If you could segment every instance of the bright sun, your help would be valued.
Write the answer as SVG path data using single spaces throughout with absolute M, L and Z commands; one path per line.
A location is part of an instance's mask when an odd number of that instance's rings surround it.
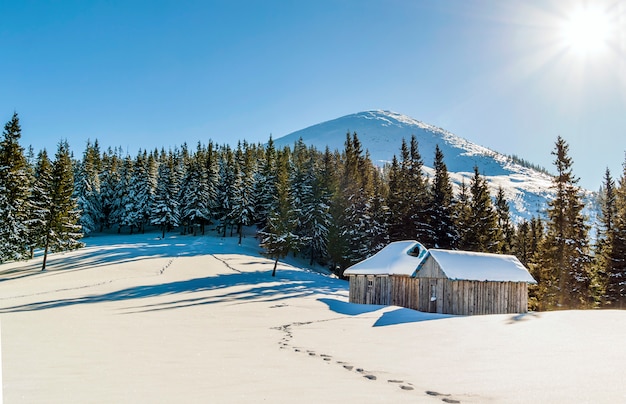
M 562 26 L 562 33 L 564 42 L 571 50 L 584 55 L 597 52 L 605 47 L 610 38 L 611 28 L 611 22 L 609 16 L 603 10 L 588 8 L 581 8 L 571 13 Z

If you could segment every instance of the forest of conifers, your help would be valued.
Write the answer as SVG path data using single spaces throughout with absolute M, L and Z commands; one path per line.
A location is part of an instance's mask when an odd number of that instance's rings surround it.
M 173 150 L 142 150 L 132 157 L 117 149 L 100 150 L 98 142 L 88 142 L 80 159 L 73 156 L 66 141 L 60 142 L 54 156 L 20 145 L 21 129 L 17 113 L 4 127 L 0 151 L 0 262 L 31 258 L 36 249 L 44 250 L 44 268 L 48 252 L 80 248 L 81 238 L 94 232 L 111 231 L 134 233 L 158 228 L 164 238 L 170 232 L 198 235 L 212 230 L 225 237 L 243 237 L 243 229 L 254 226 L 266 255 L 276 260 L 293 253 L 332 269 L 340 277 L 344 269 L 378 251 L 392 240 L 418 239 L 424 246 L 516 255 L 529 269 L 539 284 L 530 287 L 530 309 L 545 310 L 564 308 L 622 307 L 626 301 L 626 167 L 617 183 L 607 169 L 600 194 L 601 210 L 594 240 L 590 241 L 590 225 L 583 212 L 582 192 L 574 176 L 566 142 L 559 136 L 553 150 L 555 169 L 553 184 L 555 195 L 543 217 L 513 224 L 503 190 L 491 196 L 486 181 L 476 167 L 472 179 L 455 193 L 440 148 L 432 157 L 434 173 L 429 179 L 424 173 L 418 142 L 414 136 L 398 145 L 398 155 L 384 168 L 374 166 L 355 133 L 347 134 L 343 150 L 318 150 L 299 141 L 292 146 L 276 149 L 271 138 L 265 145 L 240 142 L 235 146 L 197 143 L 193 148 L 185 144 Z

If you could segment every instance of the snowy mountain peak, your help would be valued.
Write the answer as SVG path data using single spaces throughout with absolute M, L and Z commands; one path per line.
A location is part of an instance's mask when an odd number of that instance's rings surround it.
M 391 161 L 394 155 L 399 156 L 402 139 L 409 141 L 412 135 L 416 135 L 426 174 L 431 174 L 436 145 L 440 147 L 452 181 L 457 185 L 464 181 L 468 184 L 476 166 L 486 178 L 494 194 L 501 186 L 510 202 L 513 220 L 528 219 L 545 211 L 547 201 L 551 198 L 552 192 L 551 188 L 552 176 L 518 164 L 508 157 L 455 135 L 445 130 L 399 113 L 385 110 L 371 110 L 348 115 L 308 127 L 275 140 L 277 146 L 293 145 L 301 137 L 305 144 L 314 146 L 321 150 L 327 146 L 332 150 L 343 150 L 347 133 L 356 132 L 364 148 L 368 150 L 374 164 L 382 165 Z

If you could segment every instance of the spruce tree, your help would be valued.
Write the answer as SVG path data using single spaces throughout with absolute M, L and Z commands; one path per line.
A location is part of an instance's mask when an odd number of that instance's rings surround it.
M 276 163 L 277 154 L 272 137 L 270 137 L 266 146 L 262 153 L 262 157 L 259 163 L 259 169 L 257 173 L 255 196 L 256 205 L 255 210 L 255 222 L 260 230 L 267 224 L 267 219 L 273 203 L 273 200 L 277 194 Z
M 462 250 L 467 249 L 470 244 L 470 239 L 472 236 L 470 226 L 469 228 L 471 211 L 470 200 L 470 193 L 464 177 L 461 182 L 459 193 L 454 203 L 454 221 L 458 236 L 456 247 Z
M 74 171 L 70 155 L 69 146 L 65 140 L 59 143 L 52 167 L 50 182 L 46 188 L 50 201 L 50 205 L 45 222 L 45 236 L 42 270 L 46 269 L 48 253 L 76 249 L 84 246 L 80 241 L 83 234 L 79 223 L 80 217 L 76 199 L 73 195 L 74 191 Z
M 241 244 L 243 235 L 243 227 L 252 224 L 254 219 L 255 197 L 256 161 L 253 154 L 253 150 L 245 143 L 243 147 L 239 145 L 235 154 L 237 171 L 235 175 L 231 209 L 228 214 L 229 221 L 236 226 L 239 239 L 239 244 Z
M 159 227 L 162 233 L 162 238 L 164 238 L 166 232 L 179 225 L 178 182 L 176 176 L 176 171 L 174 157 L 171 153 L 168 155 L 162 150 L 159 163 L 157 181 L 153 204 L 151 211 L 150 223 Z
M 446 165 L 444 161 L 444 156 L 438 144 L 435 151 L 434 168 L 435 172 L 430 191 L 428 217 L 430 227 L 433 231 L 430 245 L 426 245 L 428 248 L 433 247 L 445 249 L 449 249 L 454 248 L 458 239 L 458 233 L 454 223 L 453 192 Z
M 34 249 L 39 248 L 43 248 L 45 245 L 47 223 L 52 203 L 49 189 L 52 182 L 52 164 L 45 149 L 38 154 L 34 169 L 34 180 L 30 197 L 31 214 L 28 221 L 29 231 L 29 236 L 30 258 L 34 257 Z
M 30 213 L 29 203 L 28 202 L 31 179 L 29 175 L 29 168 L 24 154 L 24 150 L 19 143 L 21 136 L 21 128 L 18 115 L 14 113 L 12 119 L 4 125 L 3 138 L 0 142 L 0 192 L 2 196 L 0 200 L 0 215 L 2 219 L 0 223 L 0 263 L 11 260 L 27 259 L 29 250 L 28 233 L 28 221 Z
M 623 166 L 623 172 L 615 193 L 615 214 L 610 233 L 607 257 L 605 301 L 613 307 L 618 308 L 626 308 L 626 160 Z
M 208 178 L 208 173 L 206 169 L 205 155 L 199 144 L 198 149 L 195 156 L 189 159 L 185 176 L 182 181 L 181 186 L 181 220 L 183 224 L 193 227 L 193 234 L 196 235 L 196 226 L 202 229 L 205 224 L 210 222 L 212 209 L 212 201 Z
M 500 243 L 499 252 L 505 254 L 511 253 L 515 229 L 511 221 L 509 204 L 502 187 L 500 186 L 496 195 L 495 202 L 495 210 L 496 212 L 500 238 Z
M 299 237 L 294 233 L 297 226 L 297 216 L 292 208 L 289 183 L 289 154 L 287 150 L 283 150 L 277 154 L 277 170 L 276 174 L 277 182 L 277 193 L 273 204 L 268 213 L 267 225 L 263 230 L 259 232 L 261 239 L 261 247 L 265 249 L 265 254 L 274 260 L 274 264 L 272 276 L 275 276 L 279 259 L 283 258 L 291 251 L 297 252 L 301 246 Z
M 115 213 L 118 202 L 116 196 L 116 192 L 120 178 L 119 168 L 120 170 L 121 160 L 118 153 L 109 148 L 102 156 L 102 169 L 100 177 L 100 190 L 102 209 L 102 217 L 100 225 L 100 231 L 107 229 L 117 224 L 115 220 Z
M 474 167 L 474 175 L 470 184 L 470 198 L 466 227 L 466 236 L 464 248 L 471 251 L 496 253 L 500 251 L 501 241 L 501 234 L 498 225 L 498 217 L 493 207 L 486 180 L 479 173 L 478 167 Z
M 218 166 L 218 173 L 219 179 L 217 183 L 216 194 L 216 215 L 219 221 L 219 225 L 218 230 L 220 230 L 225 238 L 228 225 L 232 225 L 230 218 L 231 210 L 234 197 L 235 183 L 237 175 L 237 171 L 236 162 L 231 148 L 227 145 L 220 152 Z
M 86 235 L 99 230 L 103 219 L 102 199 L 100 193 L 101 189 L 100 182 L 100 171 L 101 167 L 99 146 L 97 140 L 93 145 L 88 141 L 82 160 L 78 167 L 78 172 L 76 176 L 75 193 L 81 213 L 80 223 L 82 227 L 83 231 Z
M 605 172 L 604 180 L 598 196 L 600 208 L 599 220 L 595 245 L 595 260 L 597 280 L 602 300 L 604 304 L 611 304 L 613 299 L 606 292 L 609 281 L 609 273 L 611 273 L 612 263 L 611 257 L 612 253 L 613 239 L 615 231 L 615 224 L 617 213 L 616 186 L 608 167 Z
M 389 191 L 386 203 L 387 206 L 392 207 L 389 212 L 389 235 L 390 241 L 398 241 L 410 238 L 406 229 L 405 223 L 403 219 L 408 215 L 405 205 L 404 190 L 406 186 L 397 157 L 394 155 L 389 167 L 388 180 Z
M 541 309 L 566 308 L 583 308 L 588 306 L 590 302 L 590 293 L 589 289 L 590 281 L 590 261 L 588 241 L 588 227 L 585 222 L 585 218 L 582 213 L 583 206 L 581 190 L 577 185 L 578 180 L 574 175 L 572 169 L 572 159 L 568 156 L 569 146 L 559 135 L 552 153 L 556 158 L 554 162 L 557 172 L 552 184 L 555 191 L 555 198 L 549 202 L 547 230 L 541 249 L 541 271 L 538 297 Z
M 329 190 L 328 199 L 330 222 L 328 230 L 328 238 L 326 254 L 329 260 L 329 266 L 334 273 L 340 276 L 342 273 L 342 267 L 345 268 L 345 257 L 347 253 L 349 241 L 344 238 L 342 234 L 346 202 L 341 191 L 340 182 L 340 173 L 343 169 L 343 163 L 339 151 L 331 152 L 327 146 L 322 161 L 322 169 L 321 174 L 323 183 L 322 186 Z

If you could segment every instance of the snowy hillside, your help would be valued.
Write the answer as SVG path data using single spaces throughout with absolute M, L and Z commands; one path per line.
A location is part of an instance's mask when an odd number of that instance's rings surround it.
M 101 235 L 86 238 L 87 247 L 73 252 L 51 254 L 49 270 L 41 272 L 41 258 L 0 265 L 1 381 L 4 403 L 401 403 L 617 403 L 626 401 L 626 388 L 621 371 L 626 360 L 626 310 L 564 311 L 515 315 L 454 316 L 424 313 L 398 307 L 349 304 L 347 282 L 281 263 L 275 277 L 271 276 L 273 261 L 260 257 L 257 239 L 248 236 L 240 246 L 236 238 L 202 237 L 149 234 Z
M 357 113 L 318 124 L 295 132 L 275 140 L 277 146 L 291 145 L 300 138 L 308 145 L 313 145 L 323 151 L 327 145 L 331 150 L 343 150 L 347 132 L 356 132 L 364 148 L 369 151 L 373 162 L 380 165 L 391 161 L 393 155 L 399 155 L 402 138 L 409 141 L 412 135 L 416 136 L 426 172 L 431 175 L 436 145 L 441 149 L 452 180 L 457 186 L 464 179 L 468 185 L 473 173 L 474 165 L 478 167 L 481 174 L 486 177 L 494 194 L 501 185 L 511 205 L 511 212 L 515 220 L 519 218 L 529 219 L 545 210 L 547 201 L 551 195 L 551 177 L 541 172 L 514 163 L 506 156 L 470 142 L 442 129 L 416 120 L 404 115 L 388 111 L 377 110 Z

